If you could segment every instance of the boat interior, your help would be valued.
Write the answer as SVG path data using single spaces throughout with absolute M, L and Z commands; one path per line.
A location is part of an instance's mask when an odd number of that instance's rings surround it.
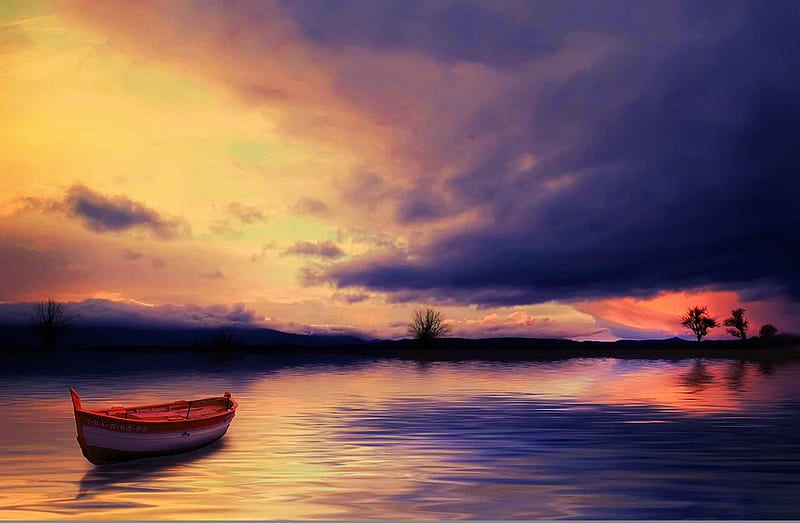
M 181 400 L 166 404 L 151 405 L 134 407 L 126 407 L 118 406 L 93 412 L 117 418 L 144 421 L 178 421 L 202 419 L 215 416 L 224 413 L 233 406 L 233 402 L 227 397 L 217 397 L 189 401 Z

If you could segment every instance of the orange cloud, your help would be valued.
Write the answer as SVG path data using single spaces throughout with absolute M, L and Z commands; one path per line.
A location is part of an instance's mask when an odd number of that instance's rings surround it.
M 724 319 L 729 316 L 731 310 L 741 307 L 746 308 L 746 316 L 750 322 L 750 331 L 754 334 L 763 323 L 781 324 L 789 327 L 792 323 L 791 315 L 781 310 L 774 302 L 758 301 L 744 301 L 740 293 L 733 291 L 684 291 L 682 292 L 664 292 L 653 298 L 643 299 L 628 297 L 578 302 L 573 305 L 577 310 L 592 315 L 602 323 L 606 323 L 619 327 L 650 333 L 657 336 L 689 336 L 690 332 L 680 326 L 679 318 L 688 308 L 696 305 L 707 306 L 710 314 L 721 324 Z M 722 326 L 710 331 L 709 337 L 723 339 L 730 338 Z

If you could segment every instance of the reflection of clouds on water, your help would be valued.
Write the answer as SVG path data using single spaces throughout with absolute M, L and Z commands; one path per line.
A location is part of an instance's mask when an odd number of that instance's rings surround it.
M 538 398 L 473 397 L 459 402 L 412 399 L 395 401 L 380 408 L 338 413 L 347 421 L 336 439 L 344 446 L 377 446 L 376 456 L 387 452 L 381 447 L 389 443 L 395 462 L 385 472 L 395 478 L 412 477 L 399 492 L 386 494 L 383 505 L 407 509 L 410 518 L 455 517 L 466 513 L 471 518 L 538 518 L 561 517 L 602 518 L 651 518 L 720 517 L 743 518 L 787 517 L 798 514 L 795 505 L 800 436 L 795 429 L 796 413 L 777 410 L 767 419 L 747 413 L 720 413 L 699 417 L 651 407 L 553 403 Z M 337 494 L 330 494 L 325 503 L 342 506 Z M 486 504 L 486 499 L 503 499 L 502 505 Z M 362 472 L 354 465 L 352 474 Z
M 7 413 L 0 452 L 0 519 L 52 518 L 133 519 L 486 519 L 585 518 L 792 517 L 798 476 L 800 393 L 795 377 L 798 363 L 778 362 L 771 366 L 718 360 L 645 361 L 606 359 L 519 363 L 363 361 L 357 364 L 258 365 L 258 359 L 232 362 L 229 367 L 166 373 L 155 379 L 149 373 L 52 379 L 18 377 L 0 382 L 0 409 Z M 66 385 L 76 384 L 91 406 L 144 403 L 230 389 L 241 405 L 231 429 L 216 446 L 188 454 L 93 468 L 80 456 Z M 27 410 L 13 409 L 19 390 L 31 391 Z

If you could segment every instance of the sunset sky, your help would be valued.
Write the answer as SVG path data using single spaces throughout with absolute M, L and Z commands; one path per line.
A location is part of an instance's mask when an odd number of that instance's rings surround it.
M 0 322 L 24 321 L 30 302 L 50 297 L 66 302 L 73 317 L 84 322 L 147 325 L 255 325 L 302 333 L 353 333 L 400 338 L 414 309 L 430 305 L 442 310 L 457 336 L 526 336 L 605 340 L 686 336 L 677 319 L 690 305 L 705 305 L 721 321 L 733 308 L 746 307 L 752 330 L 767 322 L 792 333 L 800 318 L 800 146 L 800 3 L 619 1 L 325 1 L 299 2 L 59 1 L 3 0 L 0 11 Z M 711 337 L 730 338 L 721 327 Z

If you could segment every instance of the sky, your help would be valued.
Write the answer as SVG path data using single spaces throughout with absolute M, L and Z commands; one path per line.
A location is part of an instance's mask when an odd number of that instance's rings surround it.
M 20 320 L 33 301 L 55 298 L 79 321 L 137 324 L 252 325 L 302 333 L 353 333 L 378 337 L 402 337 L 415 308 L 439 308 L 457 336 L 525 336 L 604 340 L 690 336 L 677 319 L 689 306 L 702 305 L 721 321 L 735 308 L 745 307 L 753 331 L 766 322 L 793 333 L 800 317 L 798 132 L 800 128 L 800 3 L 790 2 L 367 0 L 303 2 L 64 1 L 4 0 L 0 12 L 0 321 Z M 729 338 L 722 327 L 710 337 Z

